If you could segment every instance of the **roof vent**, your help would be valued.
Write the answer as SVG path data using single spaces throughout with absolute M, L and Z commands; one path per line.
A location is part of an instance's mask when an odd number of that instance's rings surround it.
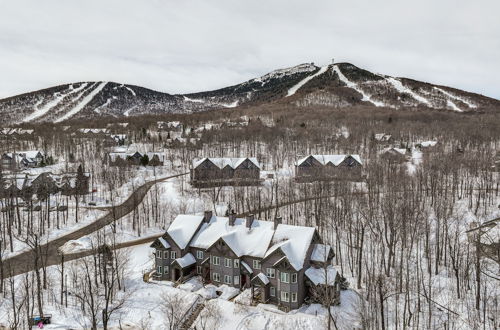
M 246 227 L 250 229 L 254 220 L 254 215 L 252 214 L 250 214 L 246 216 Z
M 234 212 L 233 213 L 229 215 L 229 226 L 233 226 L 235 225 L 236 215 Z
M 276 230 L 278 225 L 281 224 L 282 224 L 282 218 L 281 216 L 277 216 L 276 218 L 275 216 L 274 223 L 274 230 Z
M 212 211 L 208 211 L 208 210 L 204 212 L 204 215 L 203 222 L 208 223 L 209 223 L 212 217 Z

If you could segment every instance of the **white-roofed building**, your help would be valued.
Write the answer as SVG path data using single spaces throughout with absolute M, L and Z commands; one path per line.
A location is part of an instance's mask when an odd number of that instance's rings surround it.
M 143 153 L 136 151 L 134 152 L 111 152 L 107 154 L 106 159 L 108 164 L 112 166 L 136 166 L 141 165 L 145 163 L 147 159 L 147 166 L 163 166 L 165 162 L 166 156 L 164 152 L 149 152 Z M 147 156 L 147 158 L 144 157 Z
M 305 284 L 316 285 L 305 276 L 306 269 L 321 267 L 330 263 L 334 253 L 329 245 L 322 244 L 315 227 L 295 226 L 281 223 L 281 218 L 277 218 L 273 221 L 256 220 L 252 214 L 244 218 L 238 218 L 234 215 L 223 217 L 214 216 L 211 211 L 206 211 L 204 215 L 178 215 L 163 236 L 155 241 L 151 246 L 155 251 L 156 278 L 178 282 L 183 281 L 192 276 L 200 275 L 206 283 L 225 284 L 242 290 L 251 287 L 255 298 L 264 303 L 275 303 L 285 310 L 296 309 L 304 302 L 310 290 Z
M 404 148 L 401 148 L 392 147 L 384 149 L 381 152 L 381 157 L 391 162 L 404 162 L 410 160 L 411 156 L 411 154 L 408 149 Z
M 201 187 L 227 185 L 256 185 L 260 183 L 260 164 L 256 158 L 204 158 L 193 160 L 191 172 L 191 182 L 194 187 Z
M 46 158 L 44 152 L 39 150 L 29 150 L 27 151 L 17 151 L 13 153 L 4 153 L 1 158 L 1 163 L 2 169 L 7 170 L 15 170 L 19 169 L 36 167 L 42 165 Z
M 360 155 L 352 155 L 342 154 L 340 155 L 312 155 L 306 156 L 298 160 L 295 167 L 296 169 L 296 179 L 299 181 L 312 181 L 338 179 L 357 179 L 361 177 L 362 161 Z

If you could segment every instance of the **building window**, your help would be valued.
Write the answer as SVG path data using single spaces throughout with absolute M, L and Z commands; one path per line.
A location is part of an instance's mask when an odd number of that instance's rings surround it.
M 220 274 L 218 273 L 213 273 L 212 275 L 213 281 L 218 282 L 220 282 Z
M 297 302 L 297 293 L 291 293 L 291 301 L 293 302 Z
M 212 256 L 212 264 L 215 265 L 220 265 L 220 258 L 217 256 Z
M 157 273 L 161 275 L 162 273 L 162 266 L 158 266 L 157 269 Z
M 168 274 L 169 272 L 169 267 L 168 266 L 164 266 L 164 270 L 163 268 L 164 272 L 164 274 Z
M 158 250 L 157 249 L 156 256 L 156 257 L 161 259 L 162 253 L 162 251 Z
M 224 283 L 229 284 L 231 284 L 231 276 L 229 275 L 224 275 Z
M 285 302 L 289 302 L 289 292 L 283 291 L 281 291 L 281 301 Z
M 234 268 L 239 268 L 239 259 L 235 259 L 234 258 L 233 263 Z
M 203 253 L 204 255 L 203 251 L 199 250 L 198 250 L 196 254 L 197 254 L 197 259 L 203 259 Z
M 266 274 L 268 278 L 275 278 L 275 269 L 273 268 L 267 268 L 266 270 Z
M 164 259 L 168 259 L 168 251 L 164 251 L 163 257 Z
M 297 273 L 292 273 L 291 276 L 291 282 L 293 283 L 297 283 Z
M 232 259 L 228 258 L 224 258 L 224 266 L 230 268 L 232 267 Z
M 255 269 L 259 269 L 261 268 L 260 261 L 258 260 L 253 260 L 253 268 Z
M 171 251 L 170 255 L 171 259 L 176 259 L 176 252 L 175 251 Z
M 197 266 L 196 268 L 197 272 L 197 274 L 201 274 L 202 272 L 202 267 L 201 266 Z
M 280 275 L 280 281 L 284 283 L 289 283 L 289 273 L 281 272 Z
M 276 293 L 276 288 L 272 286 L 270 288 L 270 296 L 275 297 Z
M 234 283 L 235 285 L 239 285 L 239 276 L 234 276 Z

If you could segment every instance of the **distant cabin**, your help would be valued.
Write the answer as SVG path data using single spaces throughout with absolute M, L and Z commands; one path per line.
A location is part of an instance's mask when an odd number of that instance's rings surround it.
M 164 153 L 156 152 L 150 152 L 142 153 L 137 151 L 133 153 L 119 152 L 111 152 L 107 154 L 106 158 L 106 162 L 111 166 L 137 166 L 142 165 L 142 159 L 147 155 L 148 161 L 147 166 L 163 166 L 165 162 L 166 157 Z
M 361 178 L 362 162 L 359 155 L 310 155 L 299 160 L 296 164 L 296 181 L 308 181 L 331 180 L 335 179 L 344 180 L 357 179 Z
M 13 153 L 4 153 L 1 157 L 1 164 L 2 170 L 20 170 L 20 169 L 37 167 L 41 165 L 46 161 L 46 157 L 43 151 L 35 150 L 30 150 L 28 151 L 17 151 Z
M 411 157 L 409 150 L 405 148 L 400 148 L 390 147 L 392 148 L 387 148 L 382 150 L 380 154 L 382 158 L 390 162 L 395 163 L 402 163 L 407 161 L 410 160 L 410 155 Z
M 283 224 L 281 218 L 277 217 L 272 221 L 256 220 L 252 214 L 244 218 L 237 218 L 234 214 L 227 217 L 214 216 L 211 211 L 205 211 L 205 215 L 178 215 L 164 234 L 150 245 L 154 249 L 155 269 L 152 275 L 156 280 L 166 280 L 182 283 L 194 276 L 200 276 L 205 284 L 226 285 L 240 290 L 251 289 L 252 300 L 257 303 L 268 303 L 278 305 L 280 309 L 287 311 L 298 308 L 306 301 L 314 303 L 315 291 L 329 289 L 332 294 L 331 304 L 339 304 L 341 277 L 331 263 L 334 253 L 332 247 L 322 242 L 318 232 L 314 227 L 299 226 Z
M 256 158 L 202 158 L 202 159 L 194 159 L 191 171 L 191 181 L 192 185 L 198 187 L 224 185 L 256 185 L 260 183 L 260 164 Z
M 5 175 L 0 180 L 0 198 L 15 197 L 30 199 L 33 194 L 55 194 L 60 193 L 67 196 L 84 195 L 89 193 L 90 183 L 90 174 L 82 171 L 59 174 L 54 174 L 50 172 L 44 172 L 35 175 L 21 174 Z

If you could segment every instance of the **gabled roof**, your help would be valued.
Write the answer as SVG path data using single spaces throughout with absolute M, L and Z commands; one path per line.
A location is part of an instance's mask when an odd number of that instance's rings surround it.
M 235 219 L 234 226 L 229 226 L 229 217 L 217 217 L 213 216 L 209 223 L 203 223 L 200 229 L 193 238 L 190 244 L 191 247 L 207 249 L 215 243 L 218 239 L 222 239 L 238 257 L 245 255 L 262 258 L 265 254 L 273 235 L 273 222 L 258 220 L 254 220 L 250 230 L 246 226 L 246 219 L 239 218 Z
M 362 164 L 361 157 L 358 155 L 348 155 L 345 154 L 341 155 L 309 155 L 299 160 L 298 160 L 297 164 L 298 166 L 305 162 L 309 157 L 313 157 L 315 159 L 323 165 L 328 165 L 326 164 L 330 163 L 335 166 L 337 166 L 341 164 L 344 160 L 350 156 L 360 164 Z
M 266 285 L 270 283 L 269 279 L 268 278 L 265 274 L 261 273 L 260 273 L 251 279 L 252 284 L 253 283 L 256 281 L 257 281 L 261 282 L 264 285 Z
M 154 247 L 158 245 L 162 246 L 163 248 L 168 249 L 171 247 L 169 243 L 162 237 L 158 237 L 150 246 L 150 247 Z
M 230 168 L 235 169 L 240 165 L 246 160 L 250 160 L 253 164 L 259 168 L 260 168 L 259 162 L 256 158 L 252 157 L 253 158 L 207 158 L 197 159 L 193 160 L 193 168 L 195 168 L 202 164 L 205 160 L 209 160 L 210 161 L 216 166 L 220 169 L 222 169 L 227 166 L 232 167 Z
M 311 227 L 287 225 L 285 224 L 279 224 L 277 227 L 271 243 L 272 244 L 264 257 L 268 257 L 278 249 L 282 251 L 294 269 L 299 270 L 303 268 L 304 262 L 310 245 L 311 245 L 315 232 L 315 228 Z
M 170 225 L 167 231 L 167 233 L 172 239 L 180 249 L 184 249 L 189 243 L 193 237 L 203 220 L 203 216 L 189 215 L 178 215 Z
M 208 223 L 203 222 L 203 215 L 178 215 L 167 230 L 168 234 L 179 248 L 183 249 L 188 246 L 206 250 L 219 240 L 223 240 L 227 245 L 238 257 L 247 256 L 258 258 L 266 258 L 279 249 L 288 260 L 291 266 L 298 271 L 302 269 L 310 246 L 316 233 L 315 228 L 311 227 L 298 226 L 279 224 L 275 231 L 273 221 L 254 220 L 250 229 L 246 227 L 246 219 L 236 218 L 233 226 L 229 226 L 229 218 L 212 216 Z M 253 274 L 253 270 L 241 261 L 242 266 Z
M 170 244 L 162 237 L 159 237 L 158 239 L 160 243 L 161 243 L 163 247 L 167 249 L 170 248 Z
M 180 258 L 175 259 L 171 264 L 177 263 L 181 268 L 185 268 L 196 263 L 196 261 L 194 257 L 191 253 L 187 253 L 187 254 Z
M 392 148 L 387 148 L 382 150 L 382 153 L 394 153 L 402 155 L 406 155 L 407 151 L 408 150 L 404 148 L 400 148 L 390 147 Z
M 331 286 L 335 285 L 335 281 L 337 276 L 337 270 L 331 265 L 326 268 L 326 270 L 323 268 L 317 268 L 311 267 L 306 270 L 305 274 L 311 281 L 315 285 L 321 284 L 323 285 L 327 284 L 327 285 Z
M 320 244 L 314 244 L 313 250 L 311 254 L 311 261 L 322 262 L 326 262 L 328 261 L 328 257 L 332 249 L 330 245 Z
M 240 261 L 240 263 L 248 273 L 248 274 L 252 274 L 253 273 L 253 269 L 245 262 L 244 261 Z

